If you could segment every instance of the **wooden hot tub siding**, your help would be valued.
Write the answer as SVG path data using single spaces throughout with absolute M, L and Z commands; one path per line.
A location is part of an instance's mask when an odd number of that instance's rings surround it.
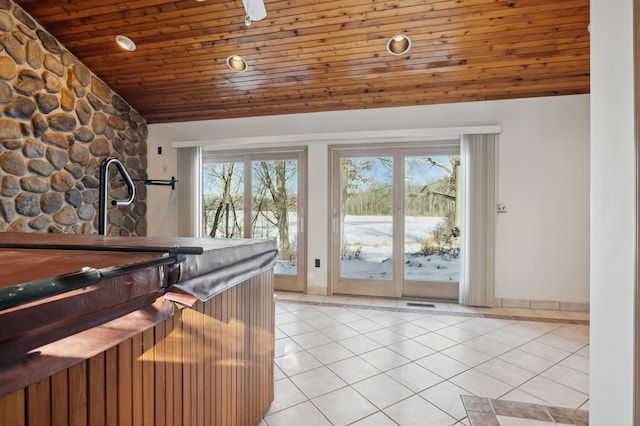
M 0 426 L 37 425 L 121 425 L 203 425 L 257 425 L 273 398 L 274 316 L 273 287 L 273 271 L 270 270 L 239 284 L 203 303 L 199 301 L 191 308 L 177 309 L 173 316 L 153 327 L 91 358 L 29 386 L 0 398 Z

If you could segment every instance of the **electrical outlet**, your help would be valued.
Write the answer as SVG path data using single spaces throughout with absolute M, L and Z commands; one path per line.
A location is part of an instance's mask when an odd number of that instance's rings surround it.
M 506 213 L 507 211 L 507 205 L 503 203 L 499 203 L 498 205 L 497 203 L 497 213 Z
M 320 267 L 320 259 L 315 259 L 315 267 L 318 268 Z
M 163 165 L 162 167 L 162 171 L 163 173 L 167 173 L 168 171 L 168 165 Z

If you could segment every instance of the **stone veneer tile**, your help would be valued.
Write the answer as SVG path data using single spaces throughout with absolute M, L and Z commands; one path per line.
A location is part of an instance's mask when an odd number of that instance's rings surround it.
M 514 401 L 498 400 L 466 395 L 461 395 L 462 400 L 471 426 L 498 426 L 502 423 L 500 419 L 504 419 L 508 417 L 515 418 L 542 424 L 557 424 L 581 426 L 589 426 L 589 414 L 588 410 L 564 408 L 539 404 L 518 402 Z
M 495 415 L 482 413 L 470 412 L 468 414 L 468 418 L 472 426 L 500 426 L 499 422 Z
M 12 2 L 4 1 L 13 14 L 1 13 L 0 39 L 4 41 L 4 51 L 0 61 L 0 97 L 5 117 L 0 120 L 0 232 L 11 231 L 20 232 L 95 233 L 94 225 L 97 214 L 92 193 L 98 193 L 97 169 L 107 156 L 117 156 L 125 165 L 132 179 L 146 179 L 148 125 L 145 120 L 53 38 L 19 8 L 10 6 Z M 107 234 L 121 236 L 146 235 L 146 188 L 143 183 L 138 183 L 134 202 L 127 206 L 109 210 Z M 120 198 L 118 188 L 112 188 L 111 197 Z M 91 101 L 98 97 L 105 102 Z
M 553 421 L 553 418 L 549 414 L 543 405 L 522 403 L 503 400 L 498 400 L 492 399 L 489 400 L 495 411 L 496 415 L 515 417 L 523 418 L 542 421 Z
M 553 418 L 557 423 L 563 424 L 583 426 L 587 426 L 589 423 L 589 413 L 587 410 L 571 409 L 559 407 L 547 407 L 547 409 Z
M 492 406 L 488 398 L 484 398 L 475 396 L 465 395 L 461 395 L 461 399 L 466 410 L 479 413 L 491 414 L 495 414 Z

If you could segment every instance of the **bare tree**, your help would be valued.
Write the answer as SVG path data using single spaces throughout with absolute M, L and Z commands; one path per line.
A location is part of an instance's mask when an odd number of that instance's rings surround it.
M 441 185 L 440 188 L 429 188 L 429 185 L 425 185 L 421 191 L 432 194 L 436 197 L 440 197 L 447 200 L 455 206 L 453 221 L 454 226 L 459 227 L 460 225 L 460 203 L 456 201 L 460 191 L 460 156 L 449 156 L 449 160 L 450 166 L 435 160 L 431 157 L 424 158 L 433 166 L 438 167 L 445 171 L 447 175 L 440 181 L 445 185 Z
M 205 232 L 209 227 L 209 222 L 213 215 L 211 228 L 207 235 L 211 238 L 218 236 L 230 238 L 241 236 L 241 227 L 239 223 L 236 205 L 238 201 L 238 188 L 233 186 L 234 182 L 234 177 L 235 163 L 231 162 L 229 163 L 210 163 L 204 166 L 207 172 L 204 176 L 219 189 L 218 193 L 213 196 L 209 195 L 204 197 L 203 208 Z M 237 186 L 243 183 L 241 179 L 238 180 Z M 229 218 L 231 221 L 231 226 L 229 230 Z
M 408 185 L 407 195 L 410 201 L 406 207 L 406 211 L 410 211 L 414 214 L 432 216 L 442 216 L 446 219 L 432 231 L 432 235 L 421 242 L 421 251 L 426 254 L 439 252 L 455 255 L 459 243 L 460 229 L 460 204 L 458 200 L 460 180 L 460 156 L 451 156 L 447 157 L 416 157 L 412 159 L 411 167 L 416 169 L 423 169 L 423 173 L 435 167 L 444 172 L 436 173 L 433 177 L 422 180 L 421 177 L 425 175 L 419 173 L 415 175 L 423 181 Z
M 295 252 L 291 246 L 289 235 L 289 221 L 288 212 L 296 209 L 295 194 L 288 194 L 291 179 L 298 175 L 295 167 L 287 167 L 290 161 L 262 161 L 254 166 L 255 176 L 259 183 L 257 193 L 254 197 L 254 207 L 257 212 L 254 222 L 259 214 L 269 223 L 276 227 L 278 231 L 279 258 L 283 260 L 295 260 Z
M 347 204 L 348 200 L 357 197 L 363 190 L 363 188 L 367 187 L 373 183 L 373 179 L 367 176 L 367 172 L 371 171 L 376 160 L 371 158 L 362 159 L 348 158 L 344 157 L 340 161 L 341 183 L 340 187 L 341 191 L 341 222 L 344 226 L 344 220 L 348 209 Z
M 340 217 L 341 241 L 341 256 L 351 255 L 346 250 L 347 245 L 344 232 L 346 215 L 354 213 L 354 202 L 363 202 L 362 195 L 371 185 L 375 184 L 375 180 L 370 175 L 376 162 L 376 158 L 354 158 L 344 157 L 340 159 Z

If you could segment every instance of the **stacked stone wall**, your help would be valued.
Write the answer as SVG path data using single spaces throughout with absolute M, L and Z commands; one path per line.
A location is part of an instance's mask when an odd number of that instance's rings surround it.
M 147 179 L 147 123 L 141 116 L 11 0 L 0 0 L 0 231 L 36 232 L 97 233 L 100 164 L 108 157 L 115 156 L 122 162 L 136 184 L 136 199 L 128 206 L 108 207 L 108 235 L 146 235 L 146 188 L 142 180 Z M 114 199 L 126 199 L 127 190 L 116 168 L 112 166 L 109 175 L 108 194 Z

